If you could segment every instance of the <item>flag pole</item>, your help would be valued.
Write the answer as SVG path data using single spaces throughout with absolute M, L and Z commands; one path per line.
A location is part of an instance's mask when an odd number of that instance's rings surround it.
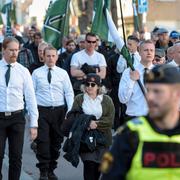
M 122 8 L 122 5 L 121 0 L 120 1 L 120 9 L 121 17 L 122 25 L 123 37 L 125 45 L 126 47 L 126 37 L 125 33 L 124 20 Z
M 126 47 L 126 38 L 125 33 L 124 20 L 122 8 L 122 5 L 121 0 L 120 1 L 120 7 L 121 17 L 122 23 L 123 37 L 125 45 Z M 142 83 L 138 78 L 137 82 L 144 96 L 145 96 L 146 93 L 143 85 L 142 84 Z M 132 71 L 135 71 L 135 69 L 133 65 L 134 64 L 128 63 L 128 60 L 127 63 L 130 67 Z

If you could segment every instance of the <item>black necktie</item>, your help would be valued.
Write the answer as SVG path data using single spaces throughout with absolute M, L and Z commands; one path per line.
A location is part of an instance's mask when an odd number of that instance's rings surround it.
M 50 85 L 51 81 L 51 76 L 52 78 L 51 71 L 53 69 L 49 68 L 47 78 Z
M 144 68 L 144 74 L 148 73 L 149 69 L 148 68 Z
M 148 73 L 149 69 L 148 68 L 144 68 L 144 75 Z M 144 81 L 143 79 L 144 83 L 146 82 Z
M 9 82 L 10 76 L 11 65 L 9 63 L 7 66 L 8 68 L 5 74 L 6 85 L 7 87 Z
M 134 63 L 134 54 L 132 54 L 132 66 Z

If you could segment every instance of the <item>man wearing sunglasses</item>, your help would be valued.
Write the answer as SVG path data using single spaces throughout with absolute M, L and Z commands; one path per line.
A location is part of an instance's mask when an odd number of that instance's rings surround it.
M 180 97 L 180 73 L 177 67 L 165 64 L 156 66 L 144 76 L 146 89 L 147 89 L 146 97 L 149 108 L 149 112 L 148 116 L 140 117 L 134 119 L 126 123 L 124 126 L 119 128 L 110 152 L 105 153 L 101 168 L 104 174 L 102 180 L 107 180 L 111 179 L 116 180 L 120 179 L 133 180 L 157 180 L 166 180 L 170 179 L 174 180 L 178 180 L 180 176 L 180 161 L 179 157 L 180 147 L 180 127 L 179 110 L 178 112 Z
M 105 59 L 103 55 L 99 53 L 95 50 L 97 45 L 96 36 L 95 34 L 91 33 L 87 33 L 85 39 L 85 49 L 82 50 L 76 53 L 72 56 L 71 65 L 71 76 L 75 78 L 75 82 L 80 82 L 79 85 L 83 79 L 85 79 L 87 74 L 90 73 L 95 73 L 101 77 L 101 79 L 104 79 L 106 75 L 106 67 L 107 65 Z M 78 91 L 78 88 L 80 87 L 75 87 L 74 85 L 74 89 Z M 75 83 L 74 84 L 75 86 Z

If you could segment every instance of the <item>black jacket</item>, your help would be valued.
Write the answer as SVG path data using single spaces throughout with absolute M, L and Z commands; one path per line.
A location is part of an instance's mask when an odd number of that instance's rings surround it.
M 97 130 L 90 130 L 88 131 L 87 129 L 89 126 L 91 120 L 95 120 L 96 118 L 92 115 L 87 115 L 83 113 L 79 112 L 78 114 L 77 110 L 75 113 L 74 111 L 74 117 L 73 124 L 70 131 L 70 138 L 67 139 L 63 147 L 63 151 L 67 153 L 63 156 L 68 162 L 69 160 L 73 166 L 77 167 L 79 162 L 79 151 L 88 152 L 86 151 L 92 152 L 97 148 L 100 146 L 105 146 L 106 142 L 105 138 L 102 133 Z M 73 114 L 71 111 L 71 118 L 73 118 Z

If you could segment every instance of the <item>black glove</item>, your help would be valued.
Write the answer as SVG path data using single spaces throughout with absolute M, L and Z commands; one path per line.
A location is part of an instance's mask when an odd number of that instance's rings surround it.
M 85 74 L 92 73 L 96 73 L 96 68 L 91 66 L 86 63 L 84 63 L 81 68 L 81 69 Z

